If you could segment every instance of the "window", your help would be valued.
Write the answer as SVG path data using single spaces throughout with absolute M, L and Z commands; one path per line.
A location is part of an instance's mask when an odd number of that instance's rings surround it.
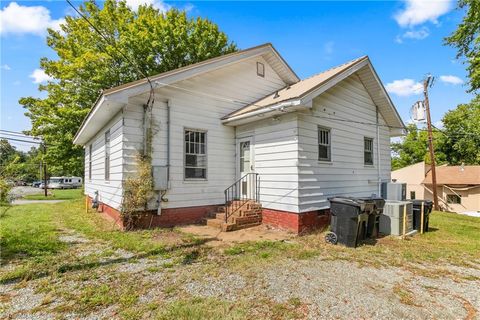
M 410 199 L 412 200 L 416 199 L 416 195 L 415 191 L 411 191 L 410 194 Z
M 259 62 L 257 62 L 257 75 L 261 77 L 264 77 L 265 75 L 265 68 L 263 63 Z
M 206 132 L 197 130 L 185 130 L 185 169 L 184 173 L 185 179 L 206 179 L 207 169 L 206 139 Z
M 323 161 L 331 161 L 331 144 L 330 133 L 330 129 L 322 127 L 318 127 L 318 160 Z
M 105 132 L 105 180 L 109 180 L 110 176 L 110 130 L 109 130 Z
M 461 204 L 461 197 L 455 194 L 448 194 L 447 197 L 447 203 L 450 204 Z
M 364 164 L 367 165 L 373 165 L 373 140 L 374 139 L 365 137 L 364 140 Z
M 89 158 L 88 175 L 89 180 L 93 179 L 92 178 L 92 150 L 93 148 L 91 143 L 89 146 Z

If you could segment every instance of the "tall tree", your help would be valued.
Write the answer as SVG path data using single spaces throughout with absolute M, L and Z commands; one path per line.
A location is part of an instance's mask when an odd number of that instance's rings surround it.
M 164 14 L 152 6 L 141 5 L 136 12 L 130 9 L 124 1 L 106 0 L 100 8 L 94 1 L 90 0 L 81 5 L 80 10 L 107 39 L 107 42 L 83 18 L 68 16 L 60 31 L 48 30 L 47 44 L 57 53 L 58 58 L 54 59 L 41 58 L 40 65 L 53 80 L 44 85 L 40 85 L 39 90 L 48 92 L 46 98 L 25 97 L 19 100 L 26 109 L 26 115 L 31 119 L 32 128 L 29 134 L 36 136 L 42 136 L 49 145 L 46 158 L 53 170 L 69 174 L 80 175 L 83 170 L 82 160 L 83 150 L 79 147 L 72 144 L 73 137 L 102 89 L 106 89 L 120 84 L 167 71 L 228 53 L 237 51 L 236 45 L 228 40 L 227 36 L 211 21 L 201 18 L 189 19 L 186 13 L 173 8 Z
M 445 39 L 446 44 L 453 46 L 457 48 L 457 58 L 464 58 L 467 65 L 468 76 L 469 76 L 470 91 L 475 91 L 480 89 L 480 0 L 458 0 L 458 7 L 467 11 L 462 21 L 452 35 Z
M 393 152 L 392 161 L 392 169 L 394 170 L 417 163 L 423 161 L 430 164 L 430 156 L 428 150 L 428 133 L 424 130 L 418 129 L 415 124 L 409 124 L 407 127 L 407 135 L 397 142 L 391 143 L 391 148 Z M 446 161 L 446 157 L 441 150 L 441 146 L 443 145 L 443 138 L 440 132 L 434 132 L 434 148 L 436 153 L 435 156 L 437 163 L 442 163 Z
M 477 96 L 471 103 L 459 105 L 456 109 L 447 112 L 442 119 L 445 129 L 443 130 L 444 134 L 441 150 L 447 157 L 448 164 L 459 164 L 464 163 L 468 165 L 480 165 L 480 96 Z

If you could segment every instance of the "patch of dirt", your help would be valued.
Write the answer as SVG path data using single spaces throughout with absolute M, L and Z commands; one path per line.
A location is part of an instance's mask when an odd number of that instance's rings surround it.
M 186 233 L 192 234 L 201 239 L 211 239 L 206 244 L 212 247 L 218 247 L 243 242 L 268 240 L 273 241 L 288 240 L 294 238 L 294 234 L 282 230 L 272 229 L 262 225 L 245 229 L 227 232 L 223 232 L 216 228 L 204 225 L 190 225 L 188 226 L 180 227 L 179 230 Z

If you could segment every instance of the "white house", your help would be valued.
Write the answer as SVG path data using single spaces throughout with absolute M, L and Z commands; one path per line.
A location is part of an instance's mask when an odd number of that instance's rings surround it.
M 259 221 L 298 232 L 302 232 L 325 221 L 324 214 L 329 207 L 328 197 L 336 195 L 368 196 L 379 193 L 380 181 L 390 181 L 390 137 L 403 135 L 404 125 L 367 56 L 356 59 L 303 80 L 298 77 L 271 44 L 265 44 L 150 77 L 150 82 L 144 79 L 106 90 L 100 96 L 74 138 L 74 142 L 85 147 L 85 193 L 91 198 L 97 197 L 103 211 L 118 219 L 122 207 L 123 184 L 127 176 L 134 175 L 136 154 L 144 150 L 146 126 L 151 122 L 152 138 L 152 164 L 158 198 L 150 202 L 147 224 L 163 226 L 197 222 L 227 202 L 226 211 L 240 223 L 243 217 L 246 225 Z M 154 102 L 151 112 L 145 106 L 153 86 Z M 250 215 L 245 208 L 255 209 L 256 216 Z M 229 225 L 236 221 L 228 218 Z M 232 205 L 243 206 L 240 210 Z

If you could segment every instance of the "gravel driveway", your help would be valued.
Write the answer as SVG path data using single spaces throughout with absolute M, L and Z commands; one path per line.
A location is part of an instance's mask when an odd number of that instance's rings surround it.
M 226 268 L 212 256 L 210 261 L 200 261 L 189 264 L 177 264 L 173 266 L 171 260 L 158 257 L 136 259 L 133 254 L 124 250 L 114 250 L 105 243 L 97 243 L 72 230 L 65 230 L 59 239 L 71 247 L 71 253 L 80 260 L 99 256 L 101 262 L 98 267 L 85 272 L 75 271 L 25 282 L 0 285 L 0 318 L 25 319 L 78 318 L 101 319 L 114 319 L 121 318 L 116 305 L 101 305 L 85 314 L 65 313 L 61 310 L 70 303 L 65 296 L 55 296 L 57 292 L 80 292 L 88 287 L 116 286 L 118 282 L 132 281 L 125 286 L 134 288 L 138 297 L 136 309 L 144 309 L 156 301 L 168 302 L 188 298 L 204 298 L 246 305 L 247 319 L 254 317 L 259 319 L 270 318 L 263 313 L 270 302 L 279 305 L 295 305 L 302 315 L 292 318 L 314 319 L 477 319 L 480 308 L 480 261 L 468 267 L 447 265 L 413 265 L 408 268 L 389 267 L 381 268 L 362 266 L 347 260 L 334 260 L 318 257 L 302 260 L 282 259 L 267 267 L 258 267 L 253 264 L 235 271 Z M 0 269 L 4 271 L 12 266 L 4 265 Z M 49 293 L 44 289 L 47 284 L 51 289 Z

